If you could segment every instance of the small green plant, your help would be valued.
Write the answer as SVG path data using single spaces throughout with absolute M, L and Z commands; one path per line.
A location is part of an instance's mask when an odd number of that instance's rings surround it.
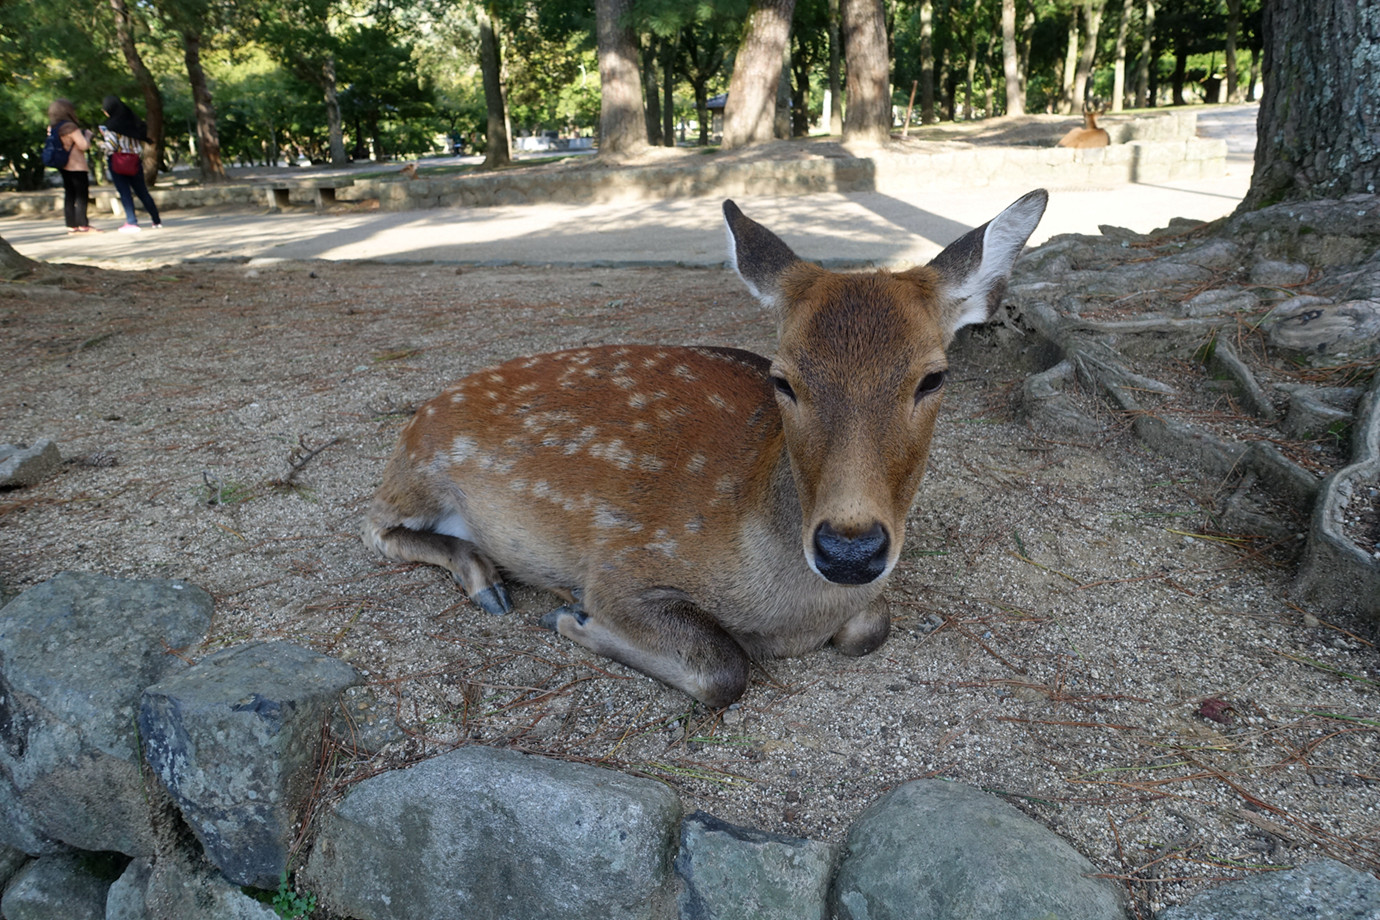
M 300 894 L 295 890 L 289 880 L 288 874 L 285 869 L 281 874 L 279 886 L 271 901 L 272 909 L 284 920 L 298 920 L 309 916 L 316 908 L 316 896 L 310 893 Z

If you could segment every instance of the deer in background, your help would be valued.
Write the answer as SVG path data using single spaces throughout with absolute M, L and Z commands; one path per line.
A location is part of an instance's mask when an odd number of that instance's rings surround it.
M 907 516 L 920 484 L 946 381 L 946 349 L 959 327 L 987 321 L 1001 300 L 1012 265 L 1045 211 L 1043 190 L 1028 193 L 988 223 L 959 238 L 924 267 L 840 275 L 801 260 L 775 235 L 724 202 L 730 261 L 753 295 L 777 313 L 779 346 L 773 359 L 726 347 L 614 346 L 581 348 L 509 361 L 456 382 L 420 408 L 404 428 L 365 518 L 363 540 L 388 559 L 444 566 L 478 606 L 495 615 L 512 609 L 503 576 L 549 590 L 565 601 L 540 623 L 586 648 L 661 680 L 716 709 L 739 699 L 747 685 L 750 661 L 803 654 L 830 643 L 845 656 L 864 656 L 883 644 L 891 625 L 883 589 L 901 554 Z
M 1097 118 L 1100 113 L 1088 108 L 1084 113 L 1085 124 L 1083 128 L 1076 128 L 1069 131 L 1057 142 L 1056 146 L 1080 149 L 1103 147 L 1110 146 L 1110 136 L 1106 130 L 1097 126 Z

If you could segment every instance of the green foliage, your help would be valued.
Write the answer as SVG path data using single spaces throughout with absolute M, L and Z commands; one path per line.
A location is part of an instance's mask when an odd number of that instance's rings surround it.
M 296 920 L 307 917 L 316 909 L 316 895 L 309 893 L 304 895 L 296 892 L 289 881 L 288 874 L 285 869 L 281 875 L 279 887 L 272 900 L 271 905 L 280 918 L 284 920 Z

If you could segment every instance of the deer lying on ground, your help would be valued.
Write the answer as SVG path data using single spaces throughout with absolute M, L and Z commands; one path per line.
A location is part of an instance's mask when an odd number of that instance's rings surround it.
M 456 382 L 420 408 L 404 429 L 364 520 L 364 541 L 389 559 L 444 566 L 478 606 L 496 615 L 512 609 L 500 573 L 556 593 L 566 602 L 540 620 L 545 627 L 718 708 L 739 699 L 747 684 L 750 660 L 800 655 L 829 643 L 846 656 L 864 656 L 884 643 L 891 624 L 883 589 L 901 553 L 906 518 L 920 483 L 946 379 L 946 349 L 958 328 L 987 320 L 1000 301 L 1012 265 L 1043 214 L 1048 195 L 1042 190 L 1027 194 L 987 224 L 962 236 L 925 266 L 900 272 L 834 273 L 800 260 L 779 238 L 725 201 L 730 260 L 752 294 L 778 314 L 779 348 L 773 358 L 724 347 L 616 346 L 581 348 L 509 361 Z
M 1083 128 L 1071 129 L 1057 142 L 1056 146 L 1080 149 L 1103 147 L 1110 146 L 1110 135 L 1106 130 L 1098 127 L 1096 122 L 1098 113 L 1091 110 L 1084 112 L 1085 124 Z

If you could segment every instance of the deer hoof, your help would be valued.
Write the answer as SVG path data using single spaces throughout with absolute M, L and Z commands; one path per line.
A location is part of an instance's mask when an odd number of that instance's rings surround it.
M 563 616 L 570 616 L 575 618 L 577 625 L 582 625 L 588 620 L 588 615 L 581 607 L 574 605 L 563 605 L 548 613 L 540 619 L 540 625 L 554 632 L 559 632 L 559 623 Z
M 510 612 L 512 608 L 506 587 L 502 584 L 498 583 L 475 594 L 472 599 L 482 609 L 490 614 L 501 615 Z

